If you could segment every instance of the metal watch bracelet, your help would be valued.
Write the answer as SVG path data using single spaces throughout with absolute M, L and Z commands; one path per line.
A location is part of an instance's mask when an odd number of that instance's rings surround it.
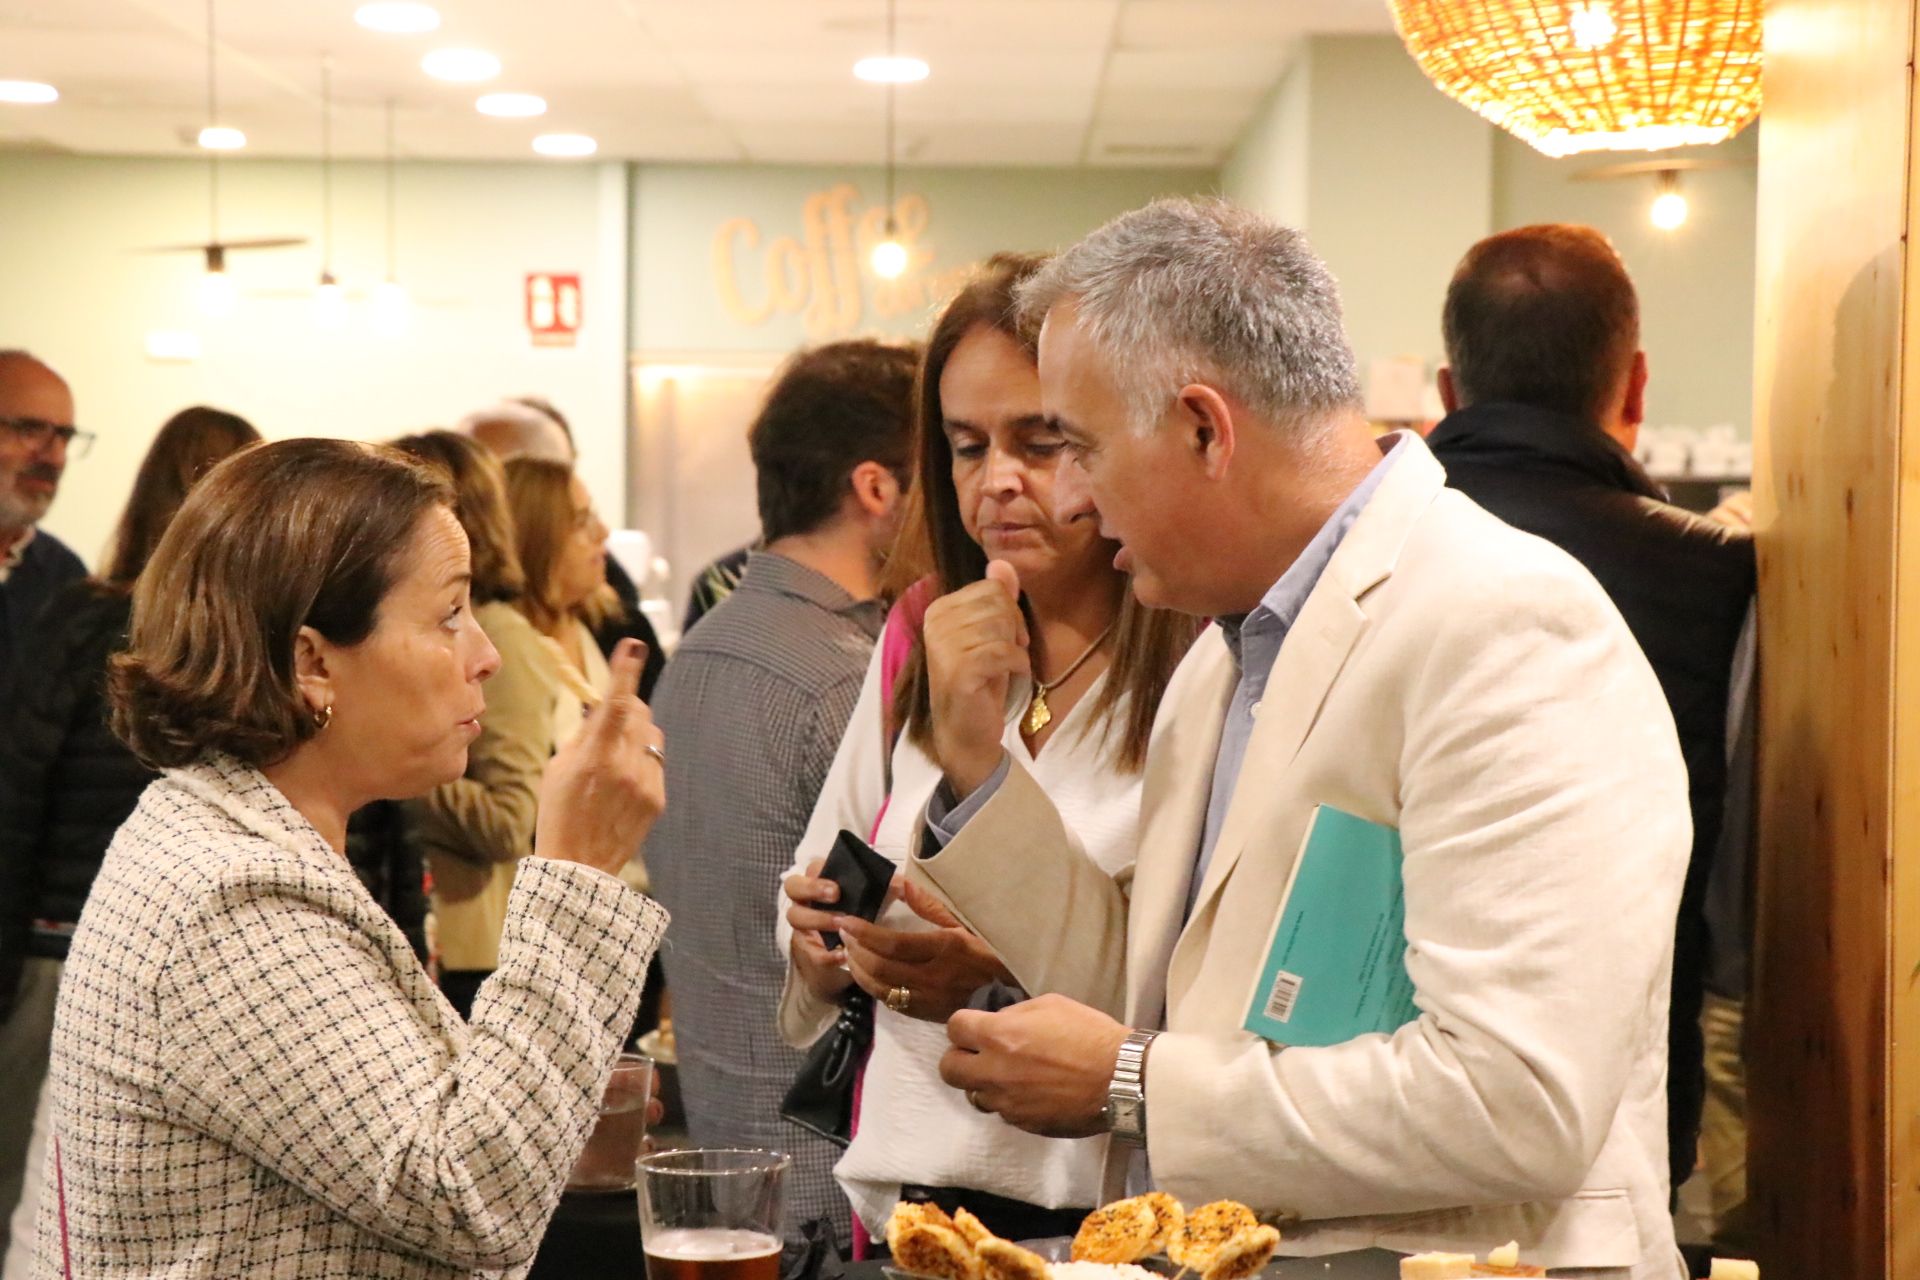
M 1127 1035 L 1118 1052 L 1115 1071 L 1110 1084 L 1106 1112 L 1109 1130 L 1115 1140 L 1144 1148 L 1147 1137 L 1146 1097 L 1144 1077 L 1144 1067 L 1149 1045 L 1160 1032 L 1135 1030 Z

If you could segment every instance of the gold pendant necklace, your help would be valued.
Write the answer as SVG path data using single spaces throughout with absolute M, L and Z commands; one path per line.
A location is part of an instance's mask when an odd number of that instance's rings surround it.
M 1037 735 L 1051 723 L 1053 716 L 1047 701 L 1047 694 L 1057 688 L 1069 678 L 1092 656 L 1111 633 L 1115 624 L 1111 623 L 1083 653 L 1070 664 L 1062 674 L 1049 683 L 1035 680 L 1033 693 L 1023 723 L 1024 732 L 1029 736 Z

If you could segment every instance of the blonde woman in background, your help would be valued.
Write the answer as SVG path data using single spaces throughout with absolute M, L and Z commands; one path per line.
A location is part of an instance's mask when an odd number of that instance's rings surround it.
M 444 474 L 453 484 L 456 514 L 471 547 L 473 617 L 500 653 L 500 670 L 487 684 L 487 706 L 463 776 L 402 805 L 405 838 L 417 844 L 433 880 L 432 902 L 443 992 L 463 1017 L 469 1017 L 477 988 L 496 968 L 502 927 L 518 861 L 532 854 L 541 779 L 555 748 L 553 657 L 543 636 L 516 606 L 526 589 L 500 461 L 472 439 L 445 430 L 395 440 L 395 447 Z
M 607 664 L 595 638 L 595 630 L 622 608 L 607 578 L 607 527 L 598 516 L 585 485 L 567 463 L 524 455 L 506 460 L 507 497 L 515 529 L 517 551 L 527 583 L 516 607 L 540 634 L 548 660 L 542 667 L 551 683 L 554 742 L 563 744 L 573 736 L 606 683 Z M 649 883 L 637 853 L 621 874 L 631 886 L 645 892 Z

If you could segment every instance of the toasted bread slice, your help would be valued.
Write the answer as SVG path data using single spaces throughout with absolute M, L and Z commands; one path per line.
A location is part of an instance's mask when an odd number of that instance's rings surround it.
M 1073 1242 L 1071 1255 L 1072 1261 L 1111 1264 L 1131 1264 L 1151 1255 L 1159 1222 L 1152 1207 L 1140 1198 L 1118 1201 L 1096 1210 L 1085 1219 Z
M 1203 1280 L 1248 1280 L 1259 1272 L 1273 1256 L 1281 1240 L 1281 1233 L 1272 1226 L 1260 1225 L 1235 1235 L 1216 1251 L 1212 1263 L 1203 1274 Z
M 1167 1247 L 1168 1257 L 1181 1267 L 1204 1273 L 1211 1267 L 1219 1250 L 1235 1236 L 1260 1226 L 1258 1219 L 1247 1205 L 1232 1201 L 1216 1201 L 1188 1212 L 1179 1231 Z
M 937 1205 L 930 1203 L 912 1203 L 903 1201 L 897 1204 L 886 1225 L 885 1238 L 890 1251 L 898 1253 L 897 1236 L 905 1228 L 915 1225 L 933 1225 L 943 1227 L 951 1231 L 957 1229 L 953 1220 Z
M 983 1280 L 980 1260 L 962 1237 L 951 1228 L 924 1221 L 906 1225 L 894 1235 L 893 1255 L 895 1264 L 903 1270 L 935 1280 Z
M 1184 1225 L 1186 1214 L 1183 1206 L 1176 1198 L 1166 1192 L 1150 1192 L 1136 1198 L 1145 1202 L 1154 1212 L 1156 1219 L 1156 1232 L 1152 1252 L 1163 1253 L 1169 1248 L 1177 1234 Z
M 951 1219 L 954 1229 L 969 1245 L 977 1251 L 984 1240 L 997 1239 L 974 1214 L 963 1206 L 956 1209 Z
M 983 1280 L 1048 1280 L 1048 1264 L 1044 1258 L 1024 1248 L 988 1234 L 977 1244 L 977 1251 L 982 1270 Z

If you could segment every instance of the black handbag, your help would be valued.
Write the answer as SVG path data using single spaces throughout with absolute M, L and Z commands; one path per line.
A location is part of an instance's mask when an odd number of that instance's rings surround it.
M 810 1047 L 803 1063 L 781 1102 L 780 1116 L 844 1148 L 851 1142 L 855 1091 L 858 1075 L 873 1040 L 873 998 L 856 989 L 849 993 L 833 1026 Z

